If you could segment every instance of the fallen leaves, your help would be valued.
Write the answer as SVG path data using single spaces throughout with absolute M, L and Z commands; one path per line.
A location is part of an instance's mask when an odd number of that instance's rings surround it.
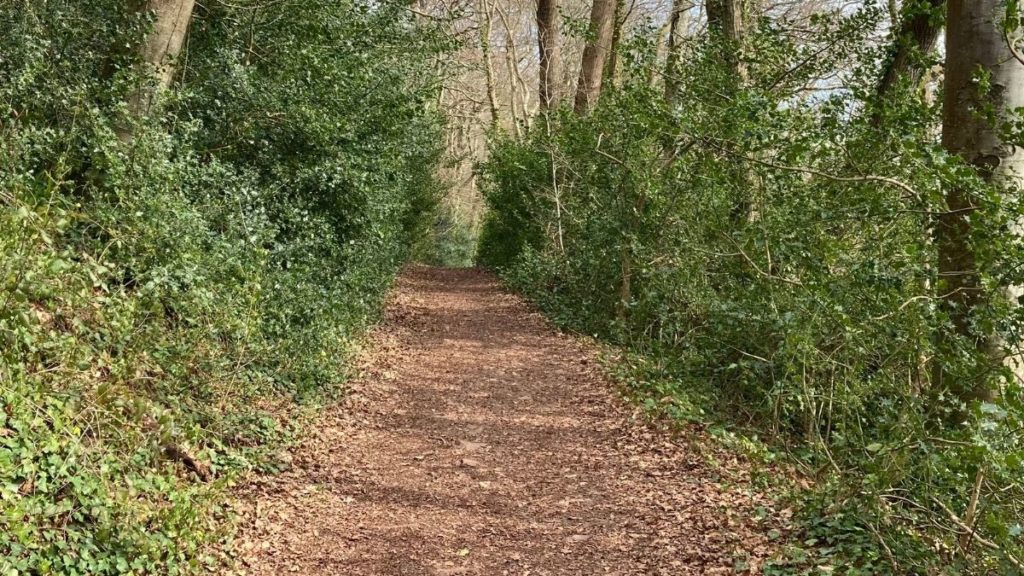
M 501 292 L 494 278 L 480 271 L 412 267 L 405 273 L 369 352 L 359 365 L 364 376 L 350 385 L 354 392 L 326 413 L 287 461 L 283 475 L 254 478 L 242 488 L 247 520 L 239 537 L 240 556 L 253 576 L 288 574 L 361 576 L 456 575 L 499 576 L 600 574 L 668 576 L 757 573 L 783 537 L 788 511 L 774 512 L 772 502 L 752 488 L 744 460 L 715 446 L 698 427 L 679 432 L 653 428 L 618 399 L 586 345 L 551 330 L 516 297 Z

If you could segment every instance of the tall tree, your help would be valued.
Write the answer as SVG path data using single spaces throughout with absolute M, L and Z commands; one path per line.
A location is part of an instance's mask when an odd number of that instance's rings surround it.
M 130 98 L 129 107 L 133 116 L 140 117 L 149 116 L 158 102 L 159 93 L 169 87 L 173 81 L 176 70 L 175 64 L 185 42 L 195 2 L 194 0 L 148 0 L 143 6 L 144 11 L 153 13 L 154 19 L 152 29 L 141 46 L 140 53 L 143 60 L 152 70 L 155 80 L 141 88 Z
M 606 61 L 608 57 L 614 31 L 616 0 L 593 0 L 591 12 L 588 39 L 583 52 L 579 78 L 575 100 L 575 111 L 579 114 L 587 114 L 597 102 L 601 92 L 603 76 Z
M 501 19 L 505 33 L 505 46 L 506 66 L 509 80 L 510 108 L 514 133 L 518 137 L 522 136 L 523 128 L 529 129 L 529 90 L 519 68 L 519 58 L 515 35 L 507 13 L 499 4 L 495 4 L 495 9 Z M 518 103 L 521 114 L 521 123 L 517 116 L 516 110 L 517 106 L 517 95 L 519 97 Z
M 674 0 L 670 17 L 668 36 L 668 48 L 665 67 L 665 99 L 670 102 L 675 101 L 679 88 L 679 66 L 682 55 L 682 44 L 689 27 L 690 13 L 695 4 L 693 0 Z
M 499 126 L 499 107 L 496 92 L 491 44 L 493 31 L 492 6 L 487 0 L 481 0 L 479 6 L 482 21 L 480 23 L 480 45 L 485 75 L 486 89 L 491 119 L 491 126 Z
M 606 59 L 605 68 L 603 75 L 604 81 L 616 86 L 619 80 L 619 59 L 618 54 L 621 41 L 622 32 L 625 22 L 635 6 L 635 0 L 627 11 L 624 0 L 616 0 L 616 4 L 613 19 L 613 29 L 609 49 L 609 53 Z
M 747 67 L 743 57 L 746 12 L 744 8 L 744 0 L 707 0 L 705 6 L 710 38 L 720 51 L 720 61 L 727 69 L 729 73 L 725 80 L 724 92 L 730 100 L 733 92 L 746 86 L 749 80 Z M 756 216 L 753 210 L 754 182 L 746 165 L 732 164 L 728 169 L 733 176 L 735 196 L 729 218 L 738 226 L 751 220 Z M 722 130 L 729 141 L 739 136 L 741 128 L 734 118 L 723 118 Z M 725 146 L 731 155 L 736 153 L 735 143 L 729 142 Z
M 877 103 L 882 105 L 904 78 L 913 86 L 920 83 L 926 70 L 924 58 L 935 50 L 938 39 L 943 27 L 943 8 L 946 0 L 910 0 L 904 5 L 897 30 L 894 35 L 894 42 L 888 59 L 885 64 L 876 92 Z M 877 112 L 873 119 L 876 123 L 881 119 Z
M 1002 0 L 949 0 L 947 4 L 945 83 L 942 144 L 949 152 L 958 155 L 975 168 L 982 178 L 1013 187 L 1024 184 L 1024 149 L 1004 139 L 1003 124 L 1017 108 L 1024 106 L 1024 64 L 1017 60 L 1003 33 L 1002 18 Z M 976 205 L 967 190 L 953 186 L 946 194 L 948 210 L 939 217 L 936 233 L 938 256 L 939 293 L 944 295 L 941 307 L 951 320 L 957 335 L 968 340 L 995 365 L 1006 360 L 1004 343 L 992 332 L 978 333 L 972 326 L 972 318 L 986 299 L 979 276 L 976 251 L 971 239 L 976 219 L 971 217 Z M 984 375 L 967 382 L 954 381 L 944 365 L 937 362 L 933 371 L 934 385 L 957 392 L 965 401 L 991 399 L 999 393 Z M 1021 290 L 1012 287 L 995 296 L 1015 299 Z M 940 337 L 940 349 L 949 343 Z
M 745 26 L 745 18 L 743 0 L 707 0 L 706 9 L 709 31 L 721 42 L 722 59 L 731 69 L 740 83 L 745 84 L 748 78 L 747 69 L 742 57 Z
M 545 110 L 557 107 L 560 101 L 561 93 L 560 86 L 562 70 L 561 51 L 560 19 L 557 0 L 537 0 L 537 11 L 538 40 L 540 59 L 539 86 L 539 97 L 541 109 Z

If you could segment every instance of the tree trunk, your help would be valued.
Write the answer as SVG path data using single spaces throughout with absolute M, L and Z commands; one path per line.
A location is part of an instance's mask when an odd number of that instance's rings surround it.
M 584 49 L 575 101 L 575 111 L 581 115 L 587 114 L 597 102 L 600 95 L 605 64 L 608 56 L 613 34 L 616 0 L 593 0 L 591 14 L 588 40 Z
M 744 34 L 744 13 L 742 0 L 707 0 L 706 5 L 707 18 L 710 33 L 721 42 L 722 59 L 735 75 L 736 80 L 741 84 L 746 84 L 748 77 L 747 69 L 742 57 Z
M 1003 139 L 1000 124 L 1010 119 L 1013 110 L 1024 105 L 1024 66 L 1015 58 L 1002 34 L 1002 0 L 949 0 L 947 4 L 946 62 L 942 145 L 951 153 L 958 155 L 975 168 L 985 180 L 1012 185 L 1024 185 L 1024 149 Z M 950 318 L 958 336 L 969 339 L 982 354 L 991 359 L 993 368 L 1007 359 L 1004 343 L 993 333 L 977 333 L 972 328 L 972 318 L 986 298 L 980 281 L 976 255 L 971 242 L 974 202 L 969 190 L 952 188 L 946 194 L 948 211 L 939 217 L 936 232 L 938 256 L 939 294 L 943 294 L 942 309 Z M 999 392 L 984 373 L 968 382 L 954 382 L 942 362 L 934 363 L 933 384 L 938 390 L 951 389 L 965 401 L 993 399 Z M 1020 287 L 1009 287 L 995 297 L 1015 299 L 1020 293 Z M 980 70 L 988 76 L 988 89 L 983 94 L 976 78 Z M 940 336 L 938 344 L 940 353 L 949 351 L 947 342 Z M 994 113 L 996 123 L 980 112 L 988 109 Z M 1013 369 L 1020 376 L 1020 363 L 1015 361 Z M 1015 232 L 1021 232 L 1018 220 Z
M 144 62 L 152 69 L 155 81 L 137 90 L 129 99 L 129 109 L 132 117 L 141 118 L 151 115 L 158 102 L 160 93 L 170 87 L 176 71 L 175 62 L 180 53 L 185 41 L 194 6 L 194 0 L 147 0 L 142 10 L 154 13 L 154 21 L 152 30 L 141 46 L 140 54 Z
M 560 18 L 557 0 L 538 0 L 537 12 L 538 40 L 540 59 L 539 86 L 539 97 L 541 110 L 547 110 L 557 107 L 560 101 L 561 63 Z
M 618 52 L 621 41 L 622 28 L 627 15 L 625 8 L 625 0 L 616 0 L 615 9 L 613 19 L 613 30 L 609 49 L 609 53 L 606 59 L 605 70 L 603 73 L 604 82 L 613 85 L 617 85 L 619 81 L 619 63 Z
M 726 106 L 731 105 L 732 93 L 741 89 L 748 84 L 748 71 L 742 55 L 744 44 L 744 0 L 706 0 L 706 9 L 710 38 L 720 49 L 720 61 L 728 73 L 723 89 Z M 747 167 L 740 164 L 730 164 L 729 171 L 733 174 L 735 193 L 735 197 L 729 216 L 731 222 L 737 227 L 744 226 L 756 216 L 752 211 L 755 184 Z M 729 140 L 738 139 L 741 130 L 733 117 L 722 117 L 722 132 L 728 135 Z M 725 144 L 730 154 L 735 154 L 735 143 Z
M 876 103 L 880 107 L 899 84 L 902 78 L 906 78 L 913 87 L 920 83 L 926 71 L 923 58 L 935 50 L 938 38 L 943 28 L 942 9 L 946 0 L 910 0 L 904 7 L 899 29 L 894 36 L 894 45 L 889 59 L 886 64 L 876 91 Z M 881 117 L 876 113 L 872 121 L 877 124 Z
M 482 18 L 480 33 L 480 43 L 485 75 L 486 89 L 491 118 L 491 125 L 496 128 L 500 123 L 499 109 L 495 85 L 491 48 L 492 22 L 491 5 L 485 0 L 480 1 L 480 11 Z
M 517 108 L 518 85 L 515 78 L 516 72 L 516 64 L 511 50 L 506 46 L 505 55 L 505 60 L 507 72 L 509 79 L 509 110 L 513 132 L 517 139 L 522 138 L 522 126 Z M 510 37 L 507 41 L 511 42 Z M 525 116 L 525 109 L 523 113 Z
M 519 105 L 523 126 L 515 125 L 515 132 L 517 136 L 521 136 L 522 129 L 530 130 L 529 90 L 519 68 L 519 56 L 513 30 L 507 14 L 498 4 L 494 6 L 502 22 L 507 37 L 506 56 L 506 64 L 509 69 L 511 97 L 510 103 L 514 122 L 515 122 L 516 95 L 519 95 Z
M 668 40 L 668 50 L 665 68 L 665 98 L 670 104 L 675 102 L 679 89 L 679 79 L 682 44 L 688 32 L 691 11 L 695 3 L 691 0 L 674 0 L 670 18 Z
M 654 58 L 655 62 L 667 61 L 668 53 L 668 37 L 670 32 L 671 16 L 655 33 Z M 647 70 L 647 76 L 648 84 L 652 89 L 658 86 L 659 81 L 663 82 L 665 80 L 664 75 L 667 68 L 659 70 L 657 66 L 649 66 Z

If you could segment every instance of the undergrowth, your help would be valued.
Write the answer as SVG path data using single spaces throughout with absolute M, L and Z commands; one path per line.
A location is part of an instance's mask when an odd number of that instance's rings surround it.
M 641 403 L 675 417 L 720 421 L 770 439 L 811 482 L 794 496 L 803 536 L 772 573 L 815 574 L 1017 574 L 1022 570 L 1022 409 L 1019 382 L 956 329 L 941 300 L 933 235 L 936 216 L 946 212 L 944 190 L 954 187 L 970 193 L 977 264 L 987 290 L 1022 284 L 1021 237 L 1007 232 L 1021 208 L 1019 195 L 1007 194 L 942 149 L 934 134 L 939 108 L 908 88 L 880 107 L 872 98 L 880 52 L 869 38 L 885 14 L 871 2 L 861 9 L 815 17 L 812 34 L 796 36 L 766 20 L 750 35 L 749 83 L 741 88 L 718 56 L 720 47 L 705 35 L 692 39 L 679 70 L 679 95 L 671 100 L 649 71 L 657 68 L 656 34 L 641 32 L 620 47 L 621 80 L 605 88 L 597 107 L 585 115 L 555 109 L 523 138 L 497 134 L 480 169 L 489 210 L 479 239 L 478 262 L 498 270 L 507 284 L 533 300 L 558 324 L 621 346 L 633 356 L 627 376 Z M 1023 312 L 994 297 L 973 310 L 972 327 L 998 335 L 1009 345 L 1018 342 Z M 952 388 L 931 384 L 930 367 L 939 364 L 961 382 L 985 380 L 1002 392 L 996 400 L 968 402 Z M 829 91 L 808 90 L 828 77 Z
M 137 50 L 153 18 L 114 0 L 35 1 L 0 4 L 0 301 L 0 574 L 188 574 L 220 570 L 214 550 L 231 532 L 223 489 L 238 472 L 274 465 L 274 454 L 294 432 L 293 418 L 301 407 L 339 389 L 346 377 L 346 359 L 377 311 L 399 265 L 420 249 L 439 195 L 432 173 L 439 151 L 440 116 L 430 105 L 438 82 L 433 58 L 447 49 L 427 27 L 414 28 L 401 4 L 376 2 L 204 3 L 197 9 L 176 82 L 156 114 L 133 119 L 125 103 L 146 79 Z

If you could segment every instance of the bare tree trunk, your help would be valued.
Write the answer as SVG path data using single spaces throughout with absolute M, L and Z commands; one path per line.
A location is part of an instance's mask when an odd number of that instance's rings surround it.
M 507 65 L 509 69 L 512 98 L 511 108 L 515 117 L 516 95 L 520 97 L 519 104 L 523 125 L 522 127 L 528 130 L 530 125 L 529 97 L 530 93 L 519 67 L 519 56 L 514 33 L 507 14 L 499 4 L 495 8 L 503 24 L 506 33 L 507 43 L 506 49 Z M 517 136 L 521 135 L 520 128 L 517 124 L 516 129 Z
M 1003 2 L 999 0 L 949 0 L 947 6 L 946 63 L 942 143 L 947 150 L 974 166 L 984 179 L 1013 186 L 1024 184 L 1024 149 L 1004 140 L 1001 124 L 1010 119 L 1014 109 L 1024 106 L 1024 65 L 1015 58 L 1003 36 Z M 993 333 L 977 333 L 972 328 L 972 319 L 986 298 L 980 281 L 976 255 L 971 239 L 974 203 L 968 190 L 953 188 L 946 192 L 948 211 L 939 217 L 936 232 L 938 255 L 939 294 L 943 294 L 942 310 L 949 316 L 958 335 L 973 341 L 977 349 L 991 359 L 994 366 L 1009 360 L 1019 378 L 1022 372 L 1019 359 L 1008 360 L 1004 343 Z M 964 400 L 991 400 L 999 392 L 984 374 L 970 382 L 954 382 L 942 362 L 935 362 L 933 369 L 933 384 L 938 390 L 952 389 Z M 1021 287 L 1009 287 L 994 297 L 1004 297 L 1015 303 Z M 984 93 L 976 79 L 979 71 L 986 73 L 988 88 Z M 939 336 L 939 351 L 948 350 L 947 343 Z M 978 111 L 992 110 L 996 122 Z M 1021 233 L 1019 219 L 1012 233 Z
M 557 0 L 538 0 L 537 15 L 539 53 L 540 53 L 539 96 L 541 110 L 546 110 L 557 107 L 560 101 L 561 61 L 560 19 Z
M 889 60 L 887 61 L 876 92 L 877 102 L 880 106 L 904 77 L 914 86 L 919 84 L 927 70 L 922 58 L 935 50 L 938 38 L 943 28 L 942 9 L 946 0 L 910 0 L 905 4 L 899 28 L 894 35 L 894 44 Z M 877 112 L 872 121 L 876 123 L 881 119 Z
M 498 103 L 495 86 L 491 49 L 492 25 L 492 6 L 485 0 L 481 0 L 479 5 L 482 18 L 480 34 L 480 43 L 486 82 L 486 88 L 491 118 L 491 126 L 498 127 L 500 120 Z
M 692 0 L 674 0 L 670 18 L 668 40 L 668 50 L 665 68 L 665 98 L 670 103 L 675 102 L 679 89 L 679 79 L 682 45 L 688 31 L 691 11 L 695 4 Z
M 725 0 L 725 13 L 724 28 L 725 36 L 732 47 L 727 47 L 728 53 L 727 60 L 735 71 L 741 85 L 747 84 L 748 78 L 747 66 L 743 59 L 745 27 L 742 0 Z
M 518 85 L 515 78 L 516 70 L 515 72 L 516 65 L 511 50 L 506 46 L 505 55 L 505 59 L 507 71 L 509 78 L 509 109 L 514 136 L 518 139 L 522 137 L 522 126 L 519 113 L 517 100 L 518 92 Z M 526 112 L 524 109 L 522 112 L 524 116 Z
M 670 31 L 671 17 L 656 31 L 654 51 L 654 58 L 655 62 L 666 61 L 668 56 L 668 38 Z M 658 86 L 659 81 L 664 81 L 665 68 L 659 70 L 657 66 L 650 66 L 647 70 L 647 76 L 648 84 L 652 89 Z
M 601 91 L 605 63 L 608 56 L 613 34 L 616 0 L 593 0 L 590 22 L 588 41 L 584 49 L 575 101 L 575 111 L 582 115 L 587 114 L 597 102 Z
M 147 0 L 142 10 L 154 12 L 154 22 L 152 30 L 141 47 L 140 54 L 144 62 L 152 69 L 155 81 L 142 87 L 129 98 L 129 109 L 132 116 L 138 118 L 150 116 L 158 102 L 160 92 L 170 87 L 176 71 L 175 61 L 179 55 L 186 39 L 194 5 L 194 0 Z

